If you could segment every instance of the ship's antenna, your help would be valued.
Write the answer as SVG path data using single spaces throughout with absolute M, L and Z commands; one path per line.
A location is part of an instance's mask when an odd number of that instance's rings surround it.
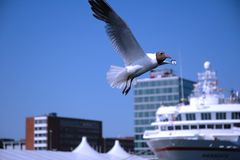
M 178 53 L 179 61 L 179 68 L 180 72 L 181 82 L 180 81 L 181 85 L 181 102 L 184 102 L 185 101 L 184 94 L 183 79 L 183 73 L 182 69 L 183 71 L 182 65 L 181 50 L 181 48 Z

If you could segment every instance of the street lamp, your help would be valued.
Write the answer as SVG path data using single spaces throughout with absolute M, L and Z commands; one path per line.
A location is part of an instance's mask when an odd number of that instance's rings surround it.
M 52 132 L 54 131 L 50 130 L 49 131 L 49 150 L 52 150 Z

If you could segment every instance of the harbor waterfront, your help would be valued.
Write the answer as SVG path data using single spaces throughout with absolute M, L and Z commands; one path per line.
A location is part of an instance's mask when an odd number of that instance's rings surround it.
M 189 98 L 190 104 L 187 105 L 181 104 L 174 106 L 161 106 L 156 113 L 156 121 L 151 124 L 156 129 L 150 130 L 146 130 L 144 133 L 144 139 L 147 139 L 147 144 L 157 157 L 161 160 L 218 160 L 238 160 L 240 156 L 240 108 L 238 92 L 231 91 L 230 99 L 225 98 L 218 86 L 218 82 L 216 72 L 212 70 L 210 62 L 204 62 L 204 73 L 198 73 L 198 81 L 194 86 L 193 94 Z
M 239 93 L 235 91 L 230 91 L 230 95 L 227 99 L 222 92 L 222 89 L 218 88 L 218 82 L 216 72 L 212 68 L 210 62 L 204 62 L 204 73 L 198 73 L 198 81 L 194 85 L 192 94 L 189 95 L 189 102 L 185 101 L 176 105 L 172 104 L 166 105 L 160 105 L 155 114 L 155 121 L 151 123 L 151 129 L 146 129 L 142 137 L 146 140 L 147 144 L 156 157 L 157 160 L 238 160 L 240 155 L 240 100 Z M 76 159 L 103 160 L 121 160 L 125 159 L 134 160 L 156 160 L 150 155 L 135 153 L 139 155 L 127 153 L 121 146 L 119 141 L 115 141 L 114 145 L 108 152 L 104 153 L 98 152 L 98 149 L 92 148 L 87 141 L 86 137 L 82 137 L 81 143 L 72 151 L 49 150 L 37 150 L 40 148 L 35 148 L 35 150 L 0 149 L 0 160 L 27 160 L 31 159 L 40 160 L 46 159 L 57 160 L 72 160 Z M 179 84 L 183 84 L 178 86 L 182 92 L 179 92 L 177 97 L 186 100 L 183 98 L 186 94 L 185 87 L 190 85 L 194 81 L 190 81 L 173 76 L 169 77 L 172 73 L 165 70 L 161 75 L 166 82 L 166 79 L 176 80 Z M 47 117 L 41 116 L 39 117 L 35 117 L 36 126 L 32 128 L 47 126 L 49 125 L 44 124 Z M 151 75 L 153 78 L 160 73 L 153 72 Z M 51 113 L 50 118 L 57 118 L 55 114 Z M 33 136 L 38 132 L 33 131 Z M 155 79 L 154 82 L 158 82 L 160 80 Z M 140 92 L 139 88 L 136 92 Z M 168 76 L 164 77 L 166 73 Z M 53 149 L 51 143 L 51 149 Z

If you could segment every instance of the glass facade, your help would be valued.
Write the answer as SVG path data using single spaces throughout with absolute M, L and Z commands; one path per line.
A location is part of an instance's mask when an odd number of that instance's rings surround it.
M 102 122 L 100 121 L 90 120 L 71 118 L 61 117 L 57 117 L 49 116 L 48 119 L 48 136 L 47 140 L 48 148 L 49 150 L 70 151 L 71 151 L 77 147 L 81 141 L 83 136 L 87 137 L 89 143 L 95 150 L 100 151 L 102 150 Z
M 155 121 L 156 118 L 155 113 L 161 105 L 174 105 L 178 104 L 181 100 L 182 95 L 181 94 L 181 84 L 183 84 L 183 92 L 185 99 L 189 96 L 192 91 L 194 82 L 189 80 L 183 79 L 179 77 L 171 75 L 173 76 L 157 78 L 152 78 L 142 79 L 138 80 L 134 88 L 134 133 L 135 131 L 134 147 L 135 153 L 141 155 L 151 155 L 152 153 L 148 147 L 145 140 L 143 138 L 143 134 L 145 130 L 150 130 L 154 129 L 150 124 Z M 182 117 L 178 117 L 179 120 Z

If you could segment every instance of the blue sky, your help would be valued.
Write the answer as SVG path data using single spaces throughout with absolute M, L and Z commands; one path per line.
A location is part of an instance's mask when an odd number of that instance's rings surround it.
M 104 24 L 93 17 L 87 0 L 20 0 L 0 0 L 0 127 L 0 137 L 17 138 L 25 138 L 25 117 L 39 115 L 51 112 L 57 112 L 61 116 L 101 120 L 103 124 L 104 136 L 133 136 L 133 90 L 126 96 L 122 95 L 120 90 L 110 88 L 106 80 L 106 72 L 112 64 L 121 66 L 123 63 L 119 55 L 115 53 L 107 36 L 104 29 Z M 196 81 L 196 73 L 203 70 L 203 62 L 208 59 L 217 71 L 220 82 L 220 86 L 226 90 L 234 88 L 240 90 L 239 80 L 240 76 L 239 70 L 240 66 L 240 2 L 236 0 L 131 0 L 108 0 L 110 4 L 128 24 L 135 36 L 146 52 L 154 52 L 162 49 L 178 61 L 180 51 L 182 56 L 183 77 Z M 180 65 L 171 66 L 178 74 Z

